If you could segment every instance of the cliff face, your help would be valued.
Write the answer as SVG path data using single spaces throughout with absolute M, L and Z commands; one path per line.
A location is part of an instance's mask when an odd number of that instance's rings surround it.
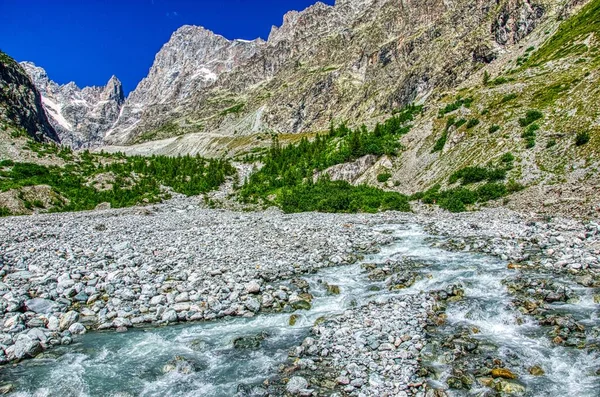
M 180 117 L 188 116 L 189 103 L 197 95 L 214 86 L 221 75 L 247 62 L 264 44 L 263 40 L 247 41 L 238 40 L 230 41 L 201 27 L 184 26 L 176 31 L 156 56 L 155 61 L 148 75 L 129 96 L 116 125 L 108 134 L 108 140 L 125 141 L 135 140 L 141 133 L 148 133 L 152 129 L 163 125 L 175 116 Z M 153 133 L 149 138 L 158 138 L 160 134 Z
M 59 142 L 59 138 L 56 132 L 48 120 L 42 104 L 42 99 L 40 94 L 31 80 L 20 65 L 4 53 L 0 52 L 0 122 L 2 122 L 4 129 L 13 128 L 26 130 L 27 134 L 37 141 L 44 142 L 52 141 Z
M 86 87 L 81 89 L 73 83 L 60 85 L 51 80 L 44 69 L 29 62 L 22 62 L 21 65 L 29 75 L 42 95 L 42 101 L 51 122 L 63 142 L 75 148 L 91 147 L 100 145 L 103 141 L 107 131 L 111 128 L 119 116 L 121 108 L 125 100 L 121 83 L 114 75 L 104 87 Z
M 332 120 L 365 121 L 416 100 L 424 100 L 436 89 L 452 88 L 527 36 L 547 15 L 556 13 L 562 2 L 557 0 L 457 1 L 340 0 L 333 6 L 318 3 L 301 12 L 293 11 L 285 15 L 282 27 L 273 27 L 267 42 L 259 40 L 251 42 L 229 41 L 202 28 L 186 26 L 178 30 L 159 53 L 149 75 L 130 96 L 121 116 L 109 133 L 108 141 L 114 143 L 131 143 L 195 132 L 205 132 L 234 135 L 268 131 L 295 133 L 326 128 Z

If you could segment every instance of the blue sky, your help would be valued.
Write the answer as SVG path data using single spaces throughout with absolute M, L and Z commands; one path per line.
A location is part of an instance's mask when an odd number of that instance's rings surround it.
M 158 51 L 176 29 L 185 24 L 200 25 L 228 38 L 253 39 L 257 37 L 267 38 L 272 25 L 281 25 L 283 16 L 289 9 L 301 10 L 313 4 L 315 0 L 87 0 L 0 0 L 0 49 L 19 61 L 31 61 L 46 69 L 51 79 L 61 84 L 74 81 L 81 87 L 91 85 L 104 85 L 114 73 L 123 83 L 126 93 L 134 89 L 139 81 L 146 75 Z M 321 0 L 325 3 L 333 4 L 335 0 Z

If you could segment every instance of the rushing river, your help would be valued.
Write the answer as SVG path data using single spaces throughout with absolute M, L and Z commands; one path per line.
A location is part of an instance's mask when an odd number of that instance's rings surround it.
M 158 328 L 132 329 L 125 333 L 105 332 L 91 332 L 76 340 L 74 344 L 48 351 L 42 357 L 1 369 L 1 381 L 14 384 L 14 396 L 224 396 L 235 396 L 239 385 L 256 385 L 277 374 L 280 364 L 285 363 L 289 349 L 298 344 L 307 336 L 312 325 L 319 317 L 337 315 L 353 305 L 391 295 L 385 287 L 385 282 L 371 282 L 360 264 L 326 269 L 305 277 L 315 298 L 311 311 L 298 311 L 299 318 L 295 326 L 289 326 L 290 313 L 264 314 L 251 318 L 239 318 Z M 451 252 L 432 247 L 432 241 L 441 240 L 427 235 L 418 226 L 400 225 L 383 225 L 377 229 L 383 233 L 392 233 L 397 238 L 395 243 L 381 248 L 380 252 L 364 259 L 363 263 L 383 263 L 408 257 L 427 265 L 414 270 L 423 275 L 413 286 L 396 293 L 407 294 L 442 289 L 449 285 L 461 285 L 465 293 L 464 299 L 448 304 L 446 324 L 440 327 L 440 336 L 463 327 L 477 328 L 478 333 L 472 336 L 491 349 L 495 355 L 514 365 L 513 369 L 526 389 L 525 396 L 599 396 L 600 377 L 594 374 L 600 366 L 599 357 L 579 349 L 553 345 L 545 330 L 532 320 L 517 321 L 517 312 L 509 305 L 511 298 L 501 281 L 512 274 L 504 262 L 492 257 L 462 252 Z M 576 304 L 556 304 L 556 311 L 567 310 L 586 326 L 599 325 L 598 305 L 593 302 L 591 289 L 571 286 L 581 298 Z M 430 381 L 431 386 L 442 386 L 450 373 L 451 364 L 444 354 L 432 349 L 425 352 L 427 362 L 437 371 Z M 238 349 L 233 346 L 234 338 L 262 334 L 266 336 L 259 349 Z M 195 371 L 184 373 L 173 371 L 165 373 L 162 368 L 177 356 L 181 356 L 194 365 Z M 340 295 L 329 295 L 320 280 L 340 287 Z M 531 376 L 525 369 L 534 365 L 540 366 L 546 373 L 542 376 Z M 485 389 L 476 386 L 469 391 L 447 391 L 459 395 L 476 395 Z M 374 285 L 382 288 L 375 293 Z

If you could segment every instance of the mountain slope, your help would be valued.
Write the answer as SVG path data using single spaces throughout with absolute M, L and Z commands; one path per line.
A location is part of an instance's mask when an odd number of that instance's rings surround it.
M 521 41 L 522 45 L 505 53 L 453 89 L 435 90 L 424 103 L 423 111 L 411 121 L 412 127 L 399 139 L 403 147 L 378 158 L 359 158 L 356 162 L 336 165 L 322 171 L 322 161 L 315 165 L 319 175 L 328 174 L 332 180 L 343 180 L 357 185 L 365 183 L 433 202 L 443 199 L 447 207 L 458 210 L 475 203 L 482 205 L 491 198 L 503 197 L 506 193 L 520 191 L 501 203 L 516 209 L 541 213 L 596 216 L 600 213 L 600 110 L 597 106 L 600 90 L 600 0 L 593 0 L 582 6 L 557 8 L 557 13 L 543 21 Z M 291 166 L 281 167 L 270 166 L 252 179 L 242 192 L 250 190 L 253 198 L 269 199 L 264 192 L 285 203 L 286 193 L 278 188 L 283 184 L 295 185 Z M 327 159 L 349 145 L 343 143 L 331 146 Z M 276 162 L 278 150 L 265 159 L 267 165 Z M 366 133 L 358 132 L 359 139 L 368 139 Z M 498 185 L 496 181 L 504 181 L 504 187 Z M 365 154 L 378 154 L 369 149 Z
M 46 71 L 30 62 L 22 62 L 21 66 L 25 69 L 41 93 L 44 107 L 52 124 L 58 133 L 62 142 L 76 148 L 97 146 L 102 143 L 106 133 L 112 126 L 118 117 L 125 99 L 121 83 L 115 76 L 111 77 L 106 86 L 102 87 L 86 87 L 81 89 L 72 82 L 61 86 L 48 78 Z
M 40 94 L 22 67 L 6 54 L 0 52 L 0 119 L 3 131 L 13 131 L 12 133 L 18 135 L 21 129 L 25 130 L 28 135 L 39 142 L 46 142 L 51 141 L 60 142 L 56 132 L 49 122 L 43 108 Z
M 186 101 L 214 84 L 221 75 L 244 63 L 255 54 L 264 44 L 263 40 L 249 41 L 238 40 L 230 41 L 203 28 L 192 26 L 183 26 L 173 34 L 170 41 L 160 50 L 148 75 L 129 96 L 115 127 L 108 132 L 107 138 L 112 141 L 132 141 L 137 139 L 140 132 L 144 134 L 143 140 L 162 138 L 178 132 L 173 128 L 163 128 L 169 124 L 162 121 L 154 124 L 164 130 L 154 130 L 150 127 L 142 129 L 139 126 L 147 120 L 162 119 L 166 113 L 186 115 Z M 195 125 L 196 120 L 187 120 L 190 124 Z
M 286 13 L 282 27 L 273 29 L 267 42 L 254 42 L 252 51 L 237 59 L 214 80 L 198 89 L 183 90 L 173 105 L 170 100 L 174 96 L 168 92 L 150 100 L 132 101 L 138 109 L 136 117 L 121 117 L 110 134 L 109 143 L 131 143 L 196 132 L 209 132 L 229 136 L 268 131 L 297 133 L 325 129 L 333 119 L 361 122 L 377 117 L 416 100 L 425 100 L 434 90 L 452 88 L 527 36 L 542 21 L 559 12 L 564 5 L 562 1 L 548 0 L 533 2 L 528 0 L 480 1 L 476 3 L 465 1 L 446 2 L 441 0 L 422 2 L 387 0 L 343 0 L 332 7 L 319 3 L 301 12 Z M 132 98 L 141 98 L 151 82 L 158 87 L 171 76 L 178 76 L 180 64 L 186 64 L 189 43 L 201 42 L 209 47 L 206 52 L 212 54 L 209 64 L 219 51 L 220 42 L 200 40 L 207 34 L 205 29 L 184 27 L 165 47 L 172 63 L 166 63 L 160 53 L 147 80 L 132 94 Z

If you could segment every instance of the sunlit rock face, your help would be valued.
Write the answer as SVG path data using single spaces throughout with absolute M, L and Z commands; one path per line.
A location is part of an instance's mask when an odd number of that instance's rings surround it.
M 101 144 L 106 133 L 113 125 L 117 119 L 125 99 L 121 83 L 114 75 L 104 87 L 86 87 L 82 89 L 72 82 L 64 85 L 60 85 L 50 79 L 44 69 L 29 62 L 22 62 L 21 65 L 26 71 L 42 95 L 42 102 L 51 123 L 58 133 L 63 143 L 76 148 L 97 146 Z

